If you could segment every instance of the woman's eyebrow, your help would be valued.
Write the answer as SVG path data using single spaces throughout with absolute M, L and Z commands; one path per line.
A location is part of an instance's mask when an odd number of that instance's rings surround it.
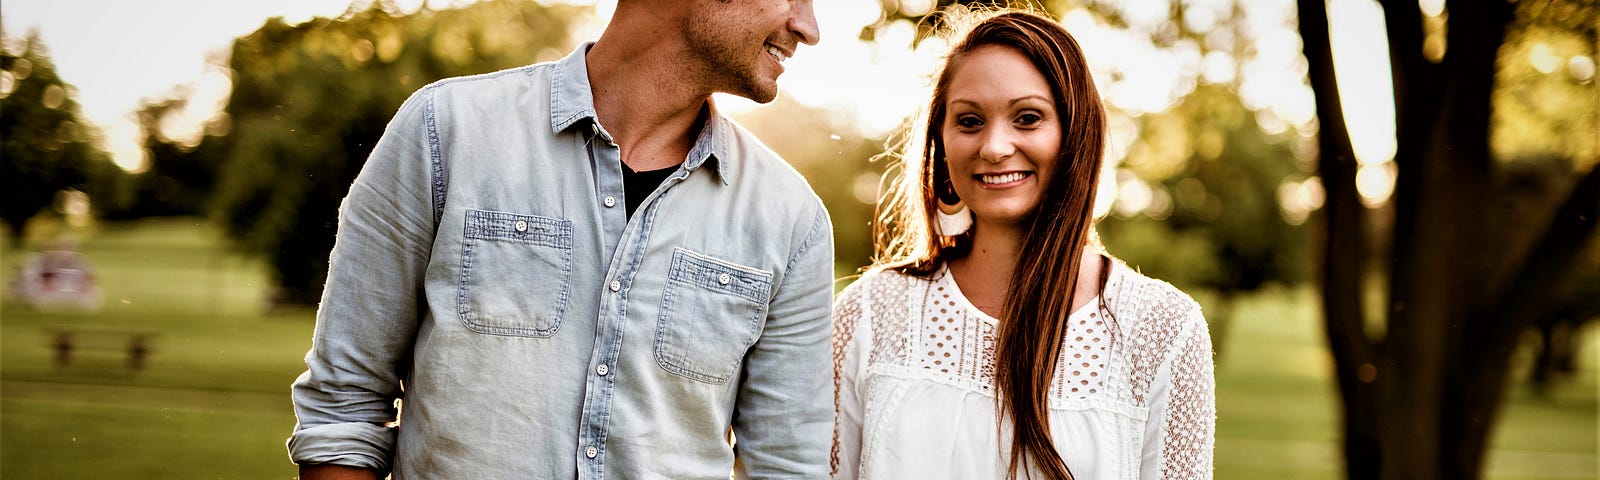
M 1048 104 L 1052 103 L 1049 98 L 1047 98 L 1041 95 L 1033 94 L 1012 99 L 1007 102 L 1007 106 L 1011 106 L 1023 101 L 1031 99 L 1039 101 Z M 981 106 L 976 101 L 965 99 L 956 98 L 950 100 L 949 104 L 965 104 L 976 108 Z

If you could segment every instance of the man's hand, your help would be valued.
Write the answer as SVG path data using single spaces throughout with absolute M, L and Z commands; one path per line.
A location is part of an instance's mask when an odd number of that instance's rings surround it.
M 377 473 L 369 469 L 331 464 L 303 464 L 298 467 L 301 480 L 376 480 L 380 478 Z

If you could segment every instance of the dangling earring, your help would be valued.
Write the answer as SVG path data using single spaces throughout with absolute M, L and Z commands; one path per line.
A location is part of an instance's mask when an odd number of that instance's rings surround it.
M 946 177 L 936 192 L 938 234 L 945 236 L 958 236 L 966 232 L 972 225 L 972 214 L 961 200 L 954 190 L 950 180 Z M 953 202 L 946 203 L 952 198 Z
M 948 205 L 940 201 L 937 214 L 939 233 L 945 236 L 957 236 L 966 232 L 972 226 L 972 214 L 961 201 L 953 205 Z

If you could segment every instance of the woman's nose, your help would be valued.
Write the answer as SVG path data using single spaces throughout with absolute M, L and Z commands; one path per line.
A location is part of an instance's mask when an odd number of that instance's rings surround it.
M 979 152 L 979 157 L 983 160 L 993 163 L 998 163 L 1012 156 L 1016 152 L 1015 133 L 1006 127 L 989 129 L 985 136 Z

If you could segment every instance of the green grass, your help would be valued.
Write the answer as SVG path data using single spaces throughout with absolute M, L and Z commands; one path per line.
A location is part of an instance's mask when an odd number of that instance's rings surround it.
M 83 243 L 106 292 L 106 305 L 95 314 L 41 314 L 8 303 L 0 307 L 0 475 L 9 478 L 290 478 L 295 474 L 282 445 L 294 423 L 287 386 L 300 371 L 313 325 L 311 311 L 265 312 L 266 269 L 259 261 L 228 252 L 214 235 L 191 219 L 168 219 L 100 229 Z M 1340 479 L 1336 399 L 1311 290 L 1268 291 L 1240 300 L 1226 338 L 1219 338 L 1216 475 L 1221 479 Z M 1517 382 L 1495 430 L 1487 477 L 1498 480 L 1596 478 L 1597 467 L 1596 355 L 1600 345 L 1600 328 L 1586 329 L 1581 374 L 1541 399 Z M 47 328 L 62 325 L 143 330 L 157 333 L 146 368 L 136 373 L 127 368 L 119 351 L 84 354 L 64 368 L 53 364 Z M 0 253 L 0 265 L 9 276 L 26 255 L 8 248 Z
M 0 474 L 8 478 L 288 478 L 295 474 L 282 445 L 295 422 L 287 393 L 289 384 L 304 367 L 302 360 L 314 324 L 311 311 L 264 313 L 266 276 L 262 263 L 227 251 L 219 240 L 192 219 L 166 219 L 102 229 L 82 244 L 104 291 L 105 305 L 93 314 L 51 314 L 32 311 L 9 302 L 0 307 Z M 81 352 L 65 367 L 54 364 L 48 329 L 61 326 L 154 332 L 150 354 L 143 371 L 131 371 L 121 350 Z M 27 253 L 7 248 L 0 260 L 8 277 L 15 272 Z
M 1218 417 L 1216 467 L 1218 479 L 1342 479 L 1342 459 L 1339 449 L 1337 390 L 1331 379 L 1332 363 L 1323 341 L 1313 290 L 1266 291 L 1240 301 L 1226 339 L 1220 340 L 1217 368 Z M 1535 397 L 1520 378 L 1516 380 L 1493 433 L 1486 477 L 1498 480 L 1566 479 L 1595 478 L 1600 471 L 1600 426 L 1597 422 L 1596 372 L 1600 370 L 1594 354 L 1600 347 L 1600 328 L 1591 324 L 1584 331 L 1580 370 L 1573 380 L 1556 386 L 1548 398 Z

